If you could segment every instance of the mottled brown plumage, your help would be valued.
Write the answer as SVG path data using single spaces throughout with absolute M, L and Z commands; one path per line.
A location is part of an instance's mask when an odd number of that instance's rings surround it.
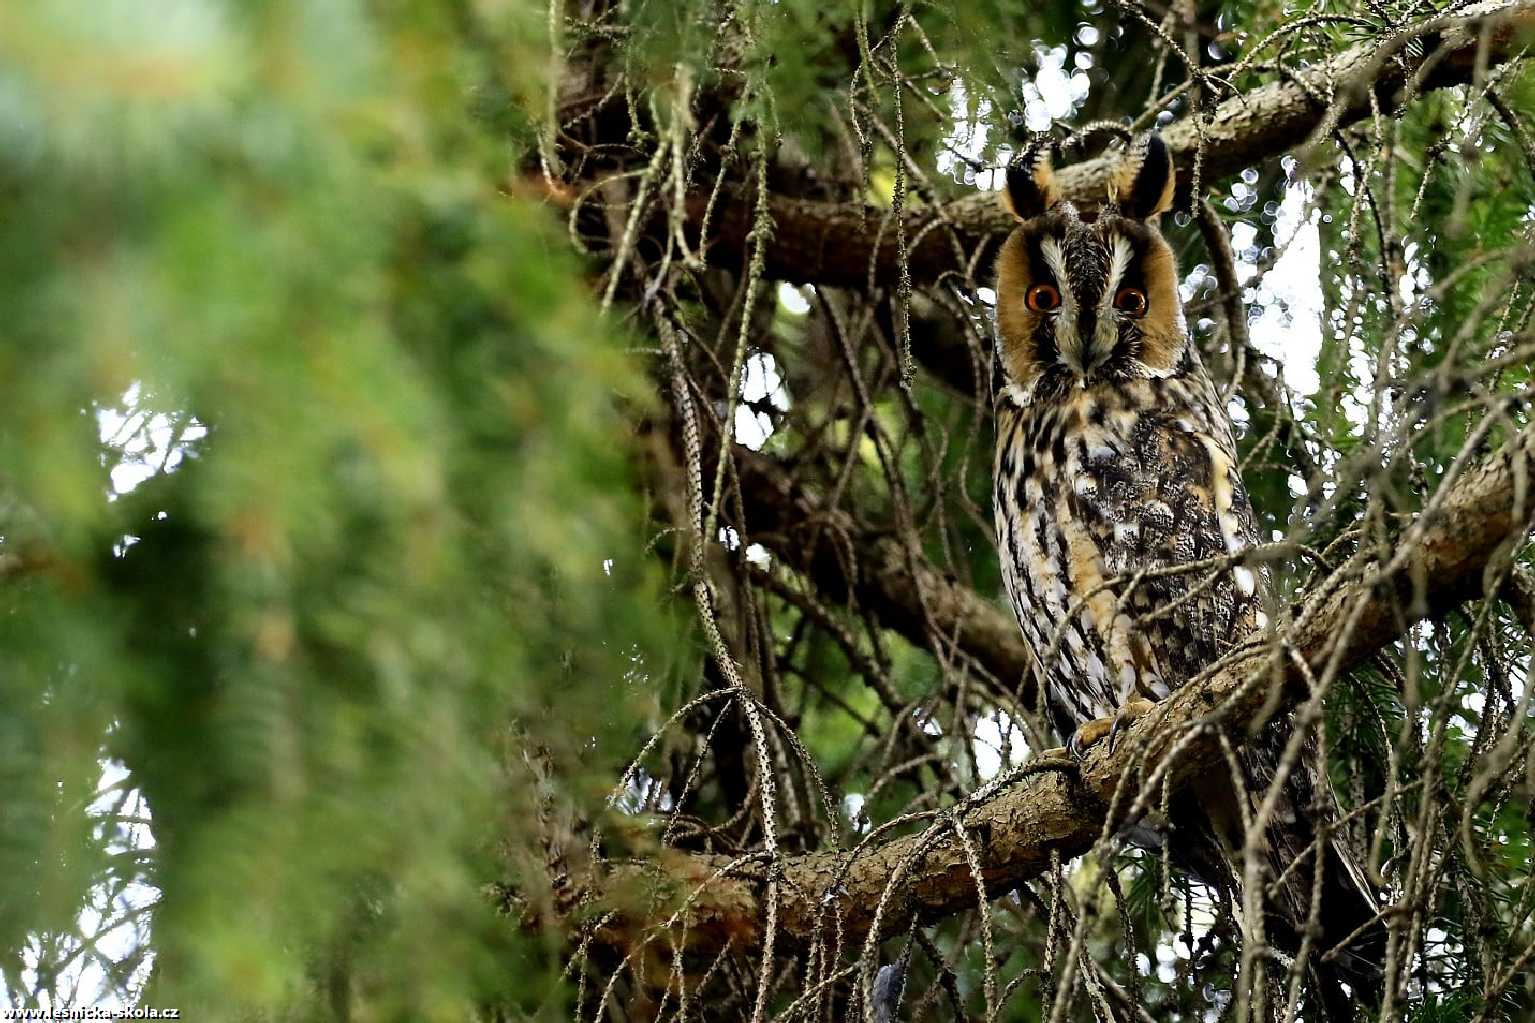
M 1020 222 L 997 256 L 995 531 L 1007 590 L 1031 648 L 1050 720 L 1075 749 L 1107 732 L 1106 723 L 1167 696 L 1264 625 L 1261 575 L 1245 564 L 1137 580 L 1137 573 L 1241 554 L 1257 542 L 1256 521 L 1239 473 L 1230 418 L 1184 327 L 1174 257 L 1156 222 L 1173 202 L 1173 167 L 1161 141 L 1151 134 L 1130 145 L 1111 197 L 1093 217 L 1055 196 L 1046 145 L 1035 144 L 1010 167 L 1005 199 Z M 1289 724 L 1281 720 L 1244 751 L 1241 786 L 1214 777 L 1171 807 L 1170 838 L 1175 863 L 1230 895 L 1238 892 L 1243 800 L 1252 811 L 1272 776 Z M 1327 792 L 1304 766 L 1292 774 L 1264 837 L 1265 880 L 1271 881 L 1312 843 L 1314 817 Z M 1348 850 L 1326 843 L 1323 883 L 1334 900 L 1320 949 L 1340 940 L 1375 910 Z M 1313 873 L 1295 869 L 1267 901 L 1268 939 L 1294 952 L 1309 908 Z M 1335 980 L 1369 986 L 1371 970 L 1319 976 L 1331 1016 L 1344 1011 Z

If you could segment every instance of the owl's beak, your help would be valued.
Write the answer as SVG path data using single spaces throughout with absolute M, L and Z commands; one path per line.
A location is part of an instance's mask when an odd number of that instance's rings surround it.
M 1112 308 L 1105 306 L 1099 313 L 1096 323 L 1095 336 L 1086 360 L 1086 364 L 1090 372 L 1107 362 L 1118 343 L 1118 325 Z
M 1088 351 L 1076 329 L 1076 322 L 1063 321 L 1058 336 L 1058 345 L 1059 359 L 1077 378 L 1084 386 L 1088 373 Z
M 1096 370 L 1108 360 L 1117 342 L 1117 328 L 1111 312 L 1094 310 L 1086 315 L 1079 311 L 1076 316 L 1063 317 L 1060 325 L 1059 346 L 1060 359 L 1076 374 L 1080 387 L 1085 388 Z
M 1059 320 L 1057 330 L 1059 358 L 1077 377 L 1081 385 L 1085 386 L 1091 363 L 1091 347 L 1093 328 L 1091 311 L 1085 317 L 1080 314 L 1085 310 L 1074 309 L 1074 303 L 1068 303 Z
M 1062 323 L 1065 335 L 1060 348 L 1062 358 L 1077 376 L 1079 387 L 1085 389 L 1094 374 L 1111 356 L 1118 341 L 1118 327 L 1114 310 L 1106 304 L 1102 308 L 1076 310 L 1074 316 Z

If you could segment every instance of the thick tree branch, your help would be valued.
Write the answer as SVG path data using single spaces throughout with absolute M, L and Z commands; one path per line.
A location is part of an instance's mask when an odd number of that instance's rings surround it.
M 1361 43 L 1331 59 L 1217 104 L 1205 125 L 1201 174 L 1209 182 L 1301 146 L 1320 128 L 1351 123 L 1370 113 L 1370 91 L 1387 98 L 1421 75 L 1418 87 L 1425 90 L 1468 83 L 1475 77 L 1485 28 L 1485 68 L 1517 55 L 1535 26 L 1535 3 L 1480 3 L 1453 17 L 1431 21 L 1417 34 Z M 765 254 L 767 276 L 791 281 L 861 288 L 868 282 L 872 263 L 876 284 L 893 285 L 898 271 L 897 234 L 883 209 L 869 205 L 774 197 L 769 201 L 774 230 Z M 905 237 L 910 240 L 909 264 L 913 283 L 920 285 L 964 270 L 959 253 L 968 258 L 980 246 L 1001 241 L 1013 223 L 990 193 L 976 193 L 937 207 L 914 207 L 906 214 Z M 708 257 L 716 264 L 739 269 L 753 220 L 754 202 L 738 192 L 716 206 Z M 1065 168 L 1056 178 L 1066 196 L 1087 204 L 1101 201 L 1115 162 L 1107 155 Z M 1200 140 L 1200 129 L 1188 116 L 1161 131 L 1178 167 L 1179 203 L 1187 202 Z M 709 196 L 702 194 L 689 198 L 689 217 L 697 224 Z M 1329 108 L 1336 104 L 1336 119 L 1329 123 Z
M 846 510 L 825 508 L 821 501 L 794 482 L 772 459 L 738 446 L 736 458 L 751 537 L 767 543 L 779 558 L 811 579 L 819 590 L 835 600 L 854 602 L 872 612 L 881 623 L 925 648 L 935 639 L 952 644 L 1012 691 L 1020 691 L 1027 702 L 1033 690 L 1028 651 L 1012 615 L 966 586 L 947 577 L 923 557 L 911 558 L 897 535 L 872 531 L 858 524 Z M 857 551 L 857 571 L 849 569 L 847 551 Z
M 962 823 L 977 849 L 989 894 L 999 895 L 1046 872 L 1055 852 L 1067 859 L 1087 851 L 1100 836 L 1120 777 L 1144 753 L 1146 764 L 1167 764 L 1167 782 L 1174 790 L 1222 762 L 1219 738 L 1193 727 L 1218 715 L 1233 736 L 1258 719 L 1279 683 L 1282 707 L 1295 704 L 1305 690 L 1304 671 L 1264 649 L 1182 689 L 1135 725 L 1112 752 L 1097 746 L 1079 771 L 1047 770 L 1005 788 L 966 811 Z M 1403 538 L 1412 556 L 1388 576 L 1379 565 L 1354 584 L 1321 593 L 1306 606 L 1284 644 L 1314 673 L 1353 666 L 1400 637 L 1406 623 L 1439 614 L 1498 585 L 1510 552 L 1528 536 L 1531 523 L 1529 477 L 1535 470 L 1535 453 L 1526 445 L 1465 473 L 1449 489 L 1432 518 L 1419 520 Z M 790 940 L 806 940 L 840 914 L 841 941 L 854 942 L 870 927 L 882 892 L 899 876 L 882 925 L 887 933 L 901 928 L 914 914 L 929 920 L 974 906 L 977 891 L 962 849 L 949 832 L 934 842 L 915 836 L 879 843 L 850 860 L 848 853 L 820 852 L 781 860 L 777 922 Z M 727 938 L 738 951 L 760 940 L 767 878 L 773 873 L 767 864 L 667 851 L 648 867 L 622 866 L 610 871 L 601 904 L 613 911 L 602 928 L 605 940 L 627 945 L 658 927 L 677 906 L 688 906 L 666 930 L 697 950 L 716 948 Z M 655 910 L 658 886 L 667 909 Z

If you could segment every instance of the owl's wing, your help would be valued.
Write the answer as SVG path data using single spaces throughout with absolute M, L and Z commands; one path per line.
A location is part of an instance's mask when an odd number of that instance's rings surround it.
M 1247 566 L 1222 564 L 1218 560 L 1256 544 L 1256 521 L 1239 473 L 1229 424 L 1206 378 L 1189 382 L 1185 401 L 1169 401 L 1140 413 L 1127 431 L 1081 453 L 1091 484 L 1073 489 L 1074 517 L 1089 533 L 1108 574 L 1124 579 L 1115 589 L 1128 616 L 1130 641 L 1137 662 L 1157 675 L 1142 690 L 1176 689 L 1259 625 L 1259 574 Z

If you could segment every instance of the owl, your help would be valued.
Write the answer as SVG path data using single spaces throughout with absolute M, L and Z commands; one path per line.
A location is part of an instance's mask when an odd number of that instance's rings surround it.
M 1261 574 L 1230 559 L 1257 543 L 1256 520 L 1239 472 L 1230 417 L 1184 326 L 1174 254 L 1157 223 L 1173 202 L 1175 180 L 1170 154 L 1158 136 L 1149 133 L 1127 145 L 1106 201 L 1094 213 L 1079 210 L 1056 194 L 1048 142 L 1032 144 L 1009 166 L 1003 199 L 1018 222 L 997 255 L 996 300 L 994 514 L 1004 584 L 1033 657 L 1047 716 L 1076 756 L 1185 684 L 1238 642 L 1264 627 Z M 1291 726 L 1281 719 L 1243 749 L 1243 778 L 1211 777 L 1176 799 L 1161 830 L 1138 826 L 1130 836 L 1146 845 L 1166 842 L 1175 865 L 1232 899 L 1240 894 L 1243 800 L 1251 812 L 1267 787 Z M 1265 899 L 1265 934 L 1280 949 L 1297 952 L 1311 902 L 1312 868 L 1284 869 L 1308 853 L 1325 784 L 1304 767 L 1291 773 L 1265 835 L 1264 872 L 1280 889 Z M 1376 905 L 1348 848 L 1328 842 L 1322 860 L 1326 912 L 1312 961 L 1375 917 Z M 1323 1013 L 1351 1019 L 1343 982 L 1358 995 L 1378 983 L 1379 960 L 1368 946 L 1312 968 Z M 1154 572 L 1211 560 L 1216 566 L 1178 574 Z

